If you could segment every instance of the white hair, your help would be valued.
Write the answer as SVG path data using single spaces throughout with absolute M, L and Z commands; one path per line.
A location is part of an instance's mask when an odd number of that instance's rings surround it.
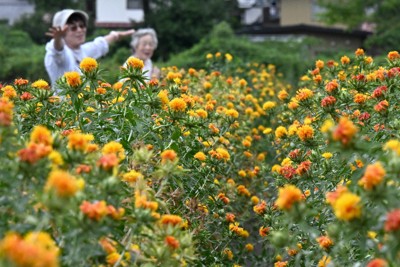
M 150 35 L 152 38 L 155 46 L 154 49 L 156 49 L 158 45 L 158 42 L 157 35 L 154 29 L 150 28 L 145 28 L 135 31 L 132 35 L 132 40 L 130 44 L 134 52 L 138 45 L 140 38 L 146 35 Z

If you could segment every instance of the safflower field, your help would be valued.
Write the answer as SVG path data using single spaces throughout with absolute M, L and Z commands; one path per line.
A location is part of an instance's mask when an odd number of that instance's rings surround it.
M 206 55 L 208 69 L 166 67 L 160 80 L 145 81 L 142 71 L 143 61 L 130 57 L 126 68 L 120 68 L 120 82 L 111 84 L 104 80 L 101 66 L 95 59 L 85 58 L 80 64 L 81 72 L 67 72 L 57 83 L 57 96 L 45 80 L 30 81 L 17 77 L 13 83 L 1 85 L 0 112 L 0 205 L 0 266 L 48 267 L 65 266 L 363 266 L 373 267 L 394 266 L 400 261 L 400 221 L 399 188 L 400 158 L 399 119 L 400 55 L 395 51 L 388 52 L 385 64 L 378 65 L 360 48 L 354 54 L 327 61 L 317 60 L 314 67 L 302 76 L 297 88 L 285 82 L 274 66 L 254 63 L 238 66 L 233 55 L 220 53 Z

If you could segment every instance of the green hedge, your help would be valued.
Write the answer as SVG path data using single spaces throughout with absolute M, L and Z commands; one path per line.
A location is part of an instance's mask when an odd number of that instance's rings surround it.
M 309 38 L 301 41 L 294 40 L 290 41 L 267 41 L 255 43 L 244 37 L 238 37 L 227 23 L 220 23 L 195 46 L 181 53 L 173 55 L 168 62 L 155 62 L 159 66 L 176 66 L 180 68 L 191 68 L 201 69 L 206 67 L 204 57 L 209 53 L 230 53 L 239 64 L 245 64 L 253 62 L 275 65 L 278 72 L 282 73 L 287 81 L 296 84 L 300 76 L 313 66 L 316 59 L 310 51 L 310 47 L 318 44 L 318 40 Z M 31 80 L 43 79 L 48 80 L 48 76 L 44 67 L 44 60 L 45 50 L 44 45 L 38 45 L 33 42 L 27 33 L 19 30 L 12 30 L 8 27 L 3 25 L 0 29 L 3 33 L 0 37 L 0 62 L 2 67 L 0 71 L 0 82 L 7 83 L 12 82 L 15 78 L 22 77 Z M 129 43 L 130 39 L 129 38 L 111 46 L 109 54 L 103 58 L 99 60 L 105 70 L 103 74 L 109 81 L 113 82 L 117 81 L 119 73 L 118 69 L 131 54 Z M 331 58 L 338 54 L 345 54 L 346 52 L 331 51 L 325 53 L 321 53 L 317 56 L 322 59 L 327 57 Z M 101 29 L 95 31 L 87 40 L 108 33 L 108 29 Z

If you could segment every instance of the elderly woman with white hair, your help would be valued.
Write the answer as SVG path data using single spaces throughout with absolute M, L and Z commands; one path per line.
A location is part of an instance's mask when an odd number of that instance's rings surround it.
M 136 31 L 132 34 L 132 38 L 131 45 L 133 53 L 132 57 L 133 56 L 140 59 L 144 62 L 144 66 L 143 70 L 145 77 L 149 80 L 153 78 L 159 78 L 160 74 L 159 68 L 153 65 L 151 58 L 153 55 L 155 49 L 157 48 L 158 42 L 157 36 L 155 30 L 151 28 L 144 28 Z

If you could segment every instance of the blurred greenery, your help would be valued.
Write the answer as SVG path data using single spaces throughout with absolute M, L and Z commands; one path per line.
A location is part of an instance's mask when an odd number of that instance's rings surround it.
M 154 62 L 159 66 L 176 66 L 180 68 L 191 68 L 201 69 L 206 67 L 204 58 L 209 53 L 230 53 L 239 64 L 254 63 L 273 64 L 289 83 L 295 84 L 300 76 L 313 67 L 316 59 L 333 58 L 337 58 L 344 54 L 352 51 L 323 51 L 318 54 L 318 58 L 311 52 L 311 48 L 320 44 L 320 40 L 313 38 L 307 38 L 300 40 L 252 42 L 245 37 L 237 36 L 228 23 L 222 22 L 214 27 L 212 31 L 191 48 L 172 55 L 170 60 Z M 31 80 L 43 79 L 48 80 L 43 61 L 45 52 L 44 45 L 37 45 L 25 31 L 13 29 L 3 25 L 0 29 L 3 33 L 0 37 L 0 62 L 2 66 L 0 70 L 0 83 L 11 83 L 16 78 L 22 77 Z M 111 46 L 108 55 L 99 60 L 104 70 L 103 76 L 112 83 L 118 80 L 119 68 L 131 54 L 129 43 L 130 39 L 127 39 Z M 94 31 L 86 40 L 92 40 L 97 36 L 107 34 L 108 29 L 100 29 Z

